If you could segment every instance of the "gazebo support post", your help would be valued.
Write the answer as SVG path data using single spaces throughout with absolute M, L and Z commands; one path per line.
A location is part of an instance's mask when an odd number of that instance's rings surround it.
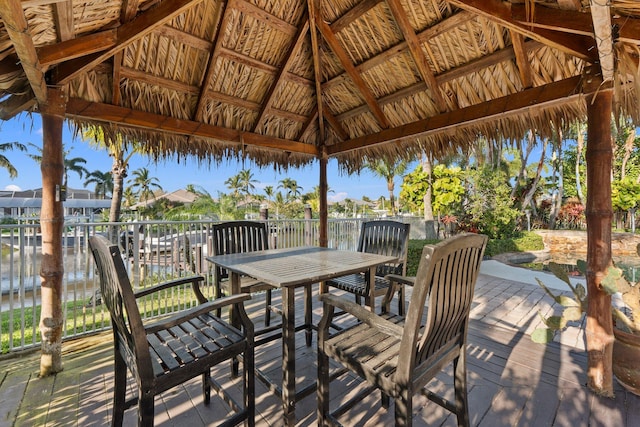
M 42 258 L 40 271 L 42 308 L 40 317 L 41 347 L 40 376 L 48 376 L 62 371 L 62 336 L 63 322 L 62 299 L 62 284 L 64 272 L 62 246 L 62 238 L 64 219 L 62 188 L 64 171 L 62 132 L 66 103 L 63 91 L 56 89 L 49 89 L 47 104 L 40 106 L 43 128 L 43 145 L 41 166 L 42 182 L 42 204 L 40 218 L 42 237 Z
M 611 199 L 612 145 L 611 133 L 612 90 L 604 89 L 587 98 L 588 134 L 588 141 L 586 150 L 587 180 L 590 189 L 587 195 L 586 210 L 587 232 L 587 281 L 588 303 L 585 335 L 588 358 L 587 372 L 589 388 L 600 395 L 613 396 L 612 356 L 613 352 L 613 326 L 611 306 L 611 297 L 602 288 L 602 280 L 612 260 L 611 239 L 612 204 Z
M 327 172 L 328 157 L 325 151 L 323 152 L 319 160 L 320 177 L 319 178 L 319 245 L 322 247 L 328 247 L 328 210 L 327 195 L 328 191 Z

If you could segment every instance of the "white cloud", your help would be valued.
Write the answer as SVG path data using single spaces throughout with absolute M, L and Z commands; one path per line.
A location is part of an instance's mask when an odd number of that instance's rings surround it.
M 5 187 L 4 190 L 9 191 L 22 191 L 22 190 L 19 186 L 11 184 Z
M 330 194 L 327 196 L 328 202 L 334 202 L 332 203 L 340 202 L 344 200 L 348 197 L 348 193 L 346 192 L 338 192 L 340 193 Z

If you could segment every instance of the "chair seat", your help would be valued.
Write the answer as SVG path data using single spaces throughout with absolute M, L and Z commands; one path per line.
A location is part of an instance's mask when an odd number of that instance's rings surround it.
M 241 282 L 240 288 L 242 293 L 253 293 L 276 289 L 276 287 L 249 277 L 242 277 Z M 224 289 L 227 294 L 230 294 L 229 290 L 231 284 L 229 280 L 226 280 L 221 283 L 221 287 Z
M 361 370 L 361 375 L 382 389 L 391 397 L 395 397 L 394 376 L 398 360 L 401 337 L 386 334 L 377 329 L 372 327 L 365 323 L 359 323 L 333 335 L 324 342 L 324 353 L 351 369 L 357 368 L 357 372 Z M 380 316 L 394 323 L 402 325 L 404 321 L 403 317 L 388 313 Z
M 208 366 L 212 364 L 212 359 L 224 360 L 228 358 L 227 354 L 240 354 L 246 345 L 246 340 L 241 331 L 209 313 L 205 313 L 171 327 L 147 334 L 147 338 L 150 348 L 154 377 L 159 378 L 171 372 L 189 365 L 196 371 L 201 370 L 198 365 Z M 219 353 L 225 353 L 222 357 Z
M 366 276 L 363 274 L 352 274 L 328 281 L 327 282 L 328 285 L 351 293 L 365 297 L 368 296 L 367 291 L 367 285 Z M 384 294 L 390 285 L 390 282 L 383 277 L 375 276 L 375 290 L 374 294 L 377 296 Z

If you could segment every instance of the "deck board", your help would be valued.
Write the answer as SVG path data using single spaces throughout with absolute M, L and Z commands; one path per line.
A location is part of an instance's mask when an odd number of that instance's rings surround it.
M 491 427 L 508 426 L 640 426 L 640 399 L 615 383 L 616 399 L 600 398 L 587 390 L 585 370 L 587 359 L 583 349 L 559 342 L 543 345 L 533 343 L 528 335 L 539 323 L 538 309 L 556 310 L 554 303 L 535 286 L 481 275 L 476 289 L 467 352 L 470 414 L 473 426 Z M 39 359 L 35 352 L 17 357 L 0 359 L 0 426 L 107 426 L 111 417 L 111 396 L 113 385 L 111 334 L 109 332 L 63 343 L 64 371 L 54 377 L 38 379 Z M 215 425 L 227 412 L 226 404 L 214 396 L 209 407 L 203 404 L 200 388 L 200 378 L 166 392 L 156 398 L 156 426 L 186 426 Z M 381 408 L 379 392 L 366 397 L 340 418 L 345 426 L 369 426 L 393 424 L 393 406 L 387 411 Z M 256 380 L 256 421 L 258 426 L 281 426 L 281 400 Z M 305 346 L 304 332 L 296 334 L 296 373 L 299 387 L 315 382 L 316 373 L 315 334 L 311 348 Z M 455 426 L 455 418 L 421 395 L 414 398 L 414 425 Z M 282 351 L 279 340 L 257 348 L 256 365 L 273 379 L 281 376 Z M 331 383 L 332 409 L 362 388 L 361 382 L 350 373 Z M 314 393 L 299 401 L 296 408 L 297 426 L 316 426 L 316 397 Z M 213 370 L 213 375 L 241 401 L 241 381 L 229 376 L 229 364 L 225 363 Z M 452 396 L 452 382 L 449 368 L 429 383 L 428 387 Z M 258 296 L 247 304 L 247 311 L 259 327 L 262 321 L 263 300 Z M 125 425 L 135 425 L 136 411 L 132 409 L 125 412 Z M 323 308 L 314 297 L 314 323 L 318 322 Z M 296 317 L 302 321 L 302 304 L 296 304 Z M 279 303 L 280 293 L 274 292 L 274 304 Z

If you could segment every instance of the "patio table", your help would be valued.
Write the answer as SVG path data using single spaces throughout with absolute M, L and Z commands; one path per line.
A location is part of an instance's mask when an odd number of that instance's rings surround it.
M 295 401 L 313 392 L 316 383 L 296 393 L 295 362 L 295 288 L 327 280 L 349 274 L 364 272 L 373 277 L 377 265 L 392 262 L 395 258 L 388 256 L 352 251 L 337 250 L 319 247 L 298 247 L 222 255 L 208 257 L 207 260 L 231 272 L 231 288 L 233 293 L 240 293 L 240 276 L 245 275 L 282 289 L 282 350 L 283 354 L 282 387 L 274 383 L 271 388 L 282 397 L 284 419 L 286 425 L 295 425 Z M 310 310 L 305 317 L 304 327 L 309 335 L 312 327 Z M 271 381 L 256 368 L 256 374 L 266 381 Z

